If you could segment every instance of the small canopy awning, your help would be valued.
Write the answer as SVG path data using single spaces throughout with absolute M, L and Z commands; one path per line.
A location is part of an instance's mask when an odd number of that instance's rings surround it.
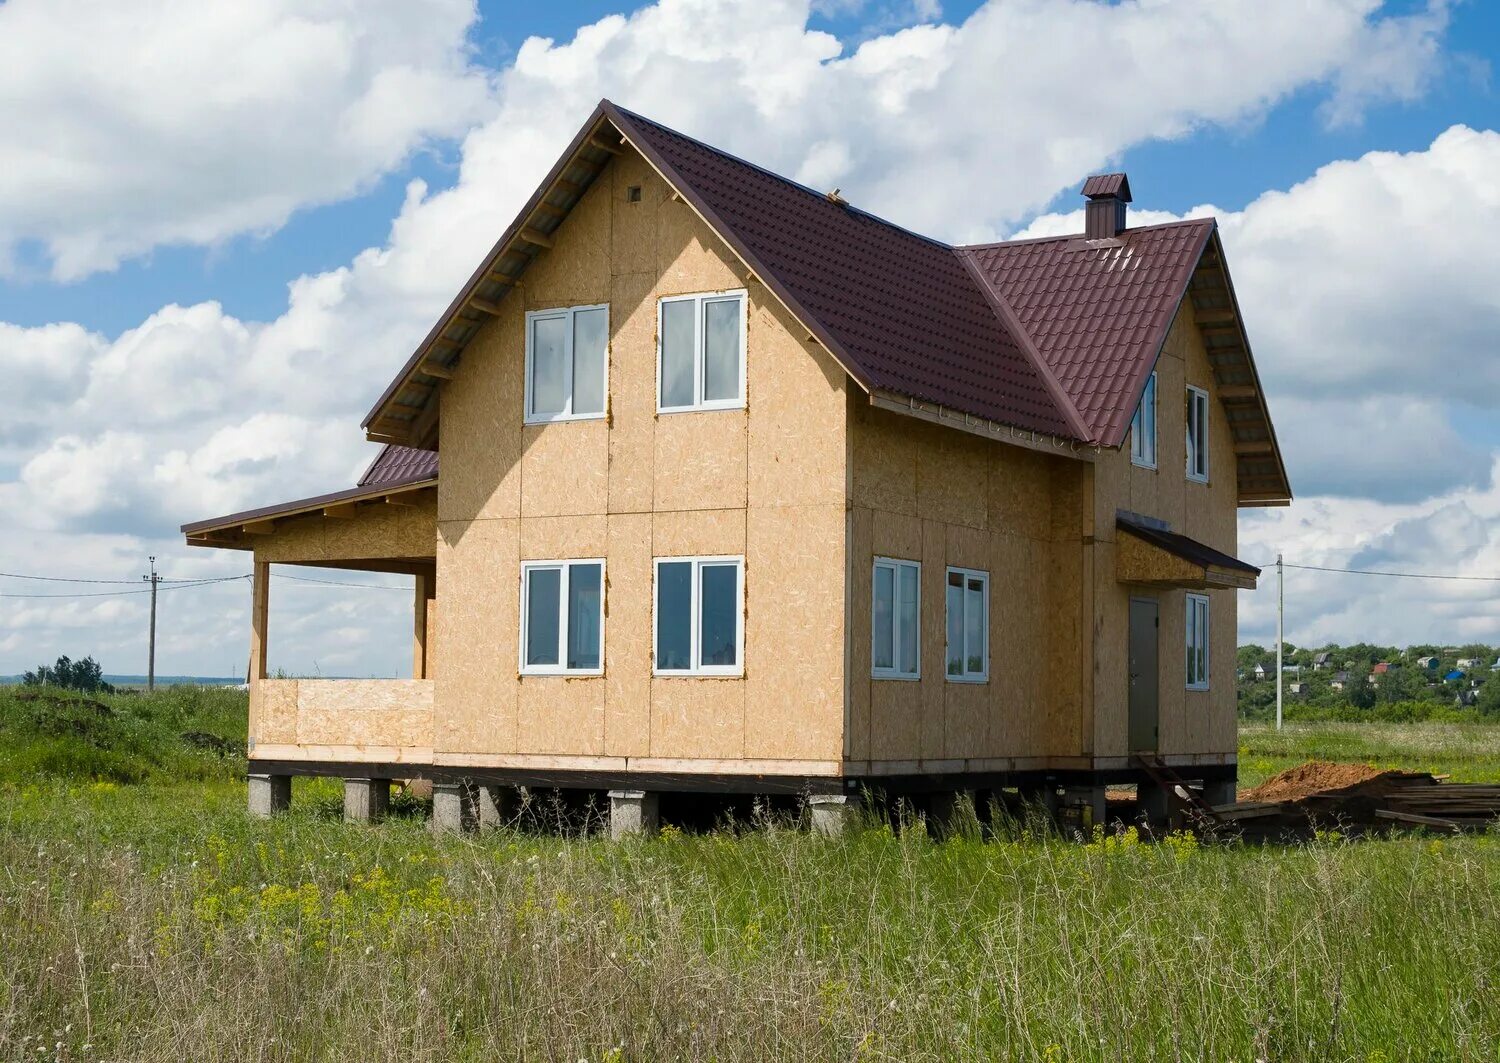
M 1186 536 L 1119 514 L 1116 527 L 1120 533 L 1117 543 L 1116 574 L 1118 582 L 1190 589 L 1255 589 L 1260 569 Z

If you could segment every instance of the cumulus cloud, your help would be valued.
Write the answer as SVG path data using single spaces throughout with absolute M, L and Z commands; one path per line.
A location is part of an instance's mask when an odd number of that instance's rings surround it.
M 236 234 L 274 229 L 298 207 L 341 199 L 392 167 L 429 138 L 458 134 L 480 117 L 487 102 L 486 76 L 470 65 L 464 37 L 475 16 L 473 0 L 379 0 L 353 5 L 331 0 L 239 0 L 219 4 L 174 0 L 146 4 L 101 4 L 78 0 L 13 0 L 0 6 L 0 265 L 14 260 L 21 245 L 40 246 L 56 278 L 76 278 L 164 244 L 210 245 Z
M 237 321 L 214 303 L 167 307 L 113 340 L 70 325 L 0 330 L 0 364 L 35 401 L 17 425 L 0 428 L 0 507 L 45 532 L 50 551 L 21 535 L 0 542 L 0 562 L 15 568 L 122 529 L 138 553 L 152 547 L 185 568 L 232 572 L 240 559 L 183 550 L 172 531 L 177 522 L 340 487 L 369 459 L 357 421 L 601 95 L 812 183 L 839 183 L 855 203 L 951 240 L 1001 232 L 1136 142 L 1253 118 L 1291 92 L 1313 85 L 1337 91 L 1339 77 L 1390 32 L 1375 0 L 1269 0 L 1218 5 L 1030 0 L 985 6 L 961 25 L 919 24 L 868 39 L 846 55 L 836 38 L 809 28 L 806 0 L 669 0 L 584 27 L 568 42 L 528 39 L 509 68 L 487 77 L 470 69 L 460 43 L 471 7 L 446 0 L 426 7 L 360 8 L 358 33 L 347 28 L 338 5 L 258 6 L 215 22 L 220 4 L 171 17 L 147 54 L 88 64 L 87 84 L 132 81 L 105 105 L 56 93 L 33 109 L 0 117 L 18 128 L 0 141 L 0 242 L 43 241 L 62 276 L 163 243 L 208 241 L 275 224 L 298 205 L 341 195 L 421 142 L 485 116 L 464 135 L 458 183 L 437 193 L 414 181 L 385 241 L 337 269 L 290 283 L 287 312 L 269 323 Z M 0 50 L 50 38 L 52 9 L 14 0 L 0 11 Z M 67 55 L 58 74 L 23 56 L 34 83 L 0 67 L 0 94 L 85 76 Z M 333 627 L 307 629 L 306 660 L 332 653 Z M 355 658 L 383 663 L 392 648 L 382 643 Z M 224 43 L 225 32 L 250 41 L 242 57 Z M 206 641 L 219 629 L 207 617 L 191 626 Z M 1238 277 L 1253 252 L 1230 249 Z M 90 182 L 104 159 L 123 172 Z M 1406 52 L 1409 66 L 1430 62 L 1420 49 Z M 242 622 L 224 635 L 240 646 Z

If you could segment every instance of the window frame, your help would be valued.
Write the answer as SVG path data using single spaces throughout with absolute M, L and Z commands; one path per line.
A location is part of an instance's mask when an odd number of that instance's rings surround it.
M 522 561 L 520 573 L 519 638 L 518 654 L 519 674 L 526 676 L 603 676 L 605 667 L 606 577 L 606 560 L 600 558 L 572 558 Z M 598 564 L 600 572 L 599 616 L 598 621 L 599 643 L 599 665 L 595 668 L 582 669 L 566 667 L 569 617 L 570 566 Z M 560 569 L 558 621 L 558 663 L 554 665 L 531 665 L 526 658 L 529 639 L 529 578 L 534 571 Z
M 1186 430 L 1186 477 L 1189 481 L 1207 484 L 1209 480 L 1209 458 L 1208 427 L 1210 408 L 1208 390 L 1192 385 L 1187 385 Z M 1201 458 L 1202 472 L 1198 472 L 1194 469 L 1195 458 Z M 1195 416 L 1198 423 L 1198 433 L 1195 441 L 1194 430 Z
M 1131 462 L 1135 466 L 1154 470 L 1158 468 L 1158 374 L 1154 369 L 1149 376 L 1131 423 Z M 1149 416 L 1149 434 L 1145 432 L 1145 422 Z M 1149 448 L 1145 445 L 1149 440 Z
M 527 311 L 525 315 L 525 337 L 523 422 L 528 425 L 553 423 L 557 422 L 602 419 L 608 415 L 610 395 L 609 388 L 610 349 L 611 341 L 609 314 L 609 303 L 582 305 Z M 567 322 L 564 353 L 567 401 L 566 410 L 558 413 L 536 413 L 533 409 L 535 357 L 534 326 L 538 320 L 562 318 Z M 575 391 L 574 367 L 575 363 L 574 342 L 576 328 L 573 321 L 578 313 L 602 310 L 605 315 L 605 345 L 603 361 L 602 408 L 599 412 L 573 413 Z
M 1193 673 L 1193 661 L 1189 658 L 1185 659 L 1185 689 L 1192 691 L 1206 691 L 1210 689 L 1211 673 L 1211 618 L 1210 599 L 1206 594 L 1186 593 L 1185 598 L 1185 652 L 1201 657 L 1200 666 L 1201 676 L 1195 679 Z M 1196 645 L 1194 639 L 1199 633 L 1198 615 L 1201 611 L 1201 646 Z
M 653 557 L 653 575 L 651 633 L 652 637 L 651 660 L 653 677 L 670 678 L 738 678 L 744 675 L 745 612 L 745 555 L 685 555 Z M 736 665 L 702 665 L 701 573 L 704 566 L 724 565 L 733 563 L 736 573 Z M 664 669 L 660 667 L 658 651 L 660 610 L 660 566 L 664 563 L 693 563 L 690 587 L 690 667 L 686 669 Z
M 746 407 L 748 349 L 748 293 L 746 288 L 660 296 L 657 302 L 656 356 L 656 382 L 655 401 L 657 414 L 665 414 L 741 409 Z M 707 400 L 703 398 L 706 360 L 704 320 L 708 303 L 737 300 L 739 305 L 739 334 L 740 356 L 738 380 L 738 394 L 737 398 Z M 687 405 L 667 406 L 663 404 L 664 312 L 667 303 L 690 302 L 695 303 L 693 357 L 694 401 Z
M 945 680 L 954 683 L 987 683 L 989 678 L 990 649 L 989 640 L 991 615 L 990 598 L 990 576 L 987 571 L 947 566 L 944 582 L 944 623 L 945 649 L 943 667 Z M 951 646 L 948 642 L 949 620 L 947 594 L 950 579 L 954 574 L 961 575 L 964 584 L 962 597 L 965 613 L 962 625 L 966 637 L 967 625 L 968 580 L 979 579 L 983 585 L 984 618 L 983 637 L 983 661 L 980 673 L 968 672 L 967 654 L 964 657 L 964 672 L 957 676 L 949 673 L 948 668 Z
M 920 681 L 922 672 L 922 616 L 921 612 L 922 590 L 922 565 L 920 561 L 882 556 L 875 556 L 872 563 L 870 619 L 871 678 L 881 680 Z M 891 619 L 892 629 L 892 666 L 888 668 L 875 666 L 875 639 L 876 635 L 875 612 L 875 575 L 882 567 L 891 568 L 893 596 Z M 902 644 L 900 638 L 900 573 L 903 568 L 912 568 L 916 573 L 916 600 L 914 604 L 916 620 L 915 672 L 901 671 Z

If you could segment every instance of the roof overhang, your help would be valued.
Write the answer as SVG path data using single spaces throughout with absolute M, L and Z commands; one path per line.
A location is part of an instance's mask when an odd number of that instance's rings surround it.
M 1116 579 L 1121 583 L 1185 589 L 1255 589 L 1260 572 L 1258 568 L 1186 536 L 1121 516 L 1117 518 Z
M 333 519 L 346 519 L 356 517 L 362 508 L 385 505 L 415 505 L 421 501 L 423 493 L 436 488 L 436 477 L 407 482 L 365 486 L 218 517 L 180 526 L 188 545 L 247 550 L 253 549 L 257 537 L 274 533 L 277 520 L 314 514 Z
M 1245 507 L 1290 505 L 1292 491 L 1254 360 L 1217 229 L 1213 230 L 1187 288 L 1187 296 L 1213 370 L 1217 394 L 1229 424 L 1234 442 L 1238 506 Z
M 422 341 L 362 422 L 369 440 L 437 450 L 437 429 L 441 388 L 454 374 L 465 347 L 516 286 L 527 267 L 553 245 L 555 231 L 612 159 L 626 150 L 602 103 L 589 117 L 520 212 Z

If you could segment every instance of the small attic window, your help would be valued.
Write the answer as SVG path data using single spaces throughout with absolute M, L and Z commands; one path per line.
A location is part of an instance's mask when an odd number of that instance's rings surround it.
M 642 189 L 640 185 L 632 185 L 628 187 L 626 197 L 628 202 L 640 202 L 642 197 Z

